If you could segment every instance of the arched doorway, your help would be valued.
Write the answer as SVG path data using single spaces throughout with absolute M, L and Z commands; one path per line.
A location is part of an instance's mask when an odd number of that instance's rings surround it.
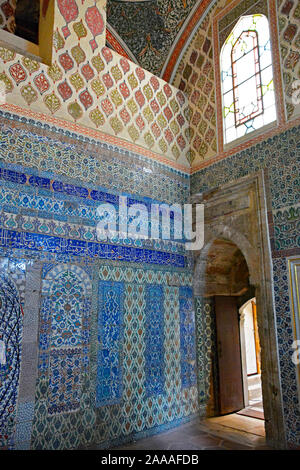
M 239 339 L 238 310 L 246 302 L 255 297 L 257 309 L 257 318 L 261 349 L 261 372 L 267 444 L 277 449 L 285 448 L 285 426 L 283 416 L 283 403 L 279 370 L 279 361 L 274 303 L 272 264 L 268 228 L 264 175 L 260 172 L 219 188 L 192 196 L 192 204 L 204 204 L 205 210 L 204 247 L 199 251 L 194 253 L 195 262 L 194 273 L 194 291 L 196 307 L 197 346 L 198 354 L 203 350 L 201 333 L 204 323 L 200 317 L 209 312 L 217 331 L 216 298 L 221 306 L 220 311 L 224 313 L 224 302 L 227 302 L 227 310 L 235 311 L 236 325 L 232 334 Z M 206 360 L 205 367 L 198 376 L 199 405 L 200 416 L 206 416 L 207 409 L 214 417 L 220 410 L 220 388 L 216 379 L 220 373 L 217 355 L 219 348 L 211 346 L 209 353 L 210 364 L 203 355 L 197 363 L 201 366 L 202 357 Z M 236 409 L 244 405 L 244 395 L 234 390 L 241 401 Z M 243 386 L 243 377 L 240 377 L 240 391 Z M 207 384 L 204 383 L 207 378 L 207 370 L 210 376 Z M 241 376 L 241 357 L 240 359 L 240 376 Z M 229 315 L 222 315 L 228 320 Z M 229 321 L 228 328 L 233 325 Z
M 254 332 L 259 336 L 257 323 L 253 316 L 253 338 L 249 326 L 248 304 L 253 298 L 254 288 L 250 285 L 248 265 L 241 251 L 236 244 L 223 238 L 218 238 L 212 243 L 207 255 L 205 274 L 205 285 L 203 295 L 204 299 L 209 299 L 213 307 L 213 313 L 215 317 L 216 337 L 216 345 L 217 376 L 213 380 L 215 389 L 214 394 L 216 396 L 215 403 L 214 415 L 225 415 L 243 410 L 249 406 L 249 392 L 248 377 L 260 374 L 260 359 L 256 362 L 260 353 L 255 351 L 255 364 L 253 364 L 253 342 L 256 347 Z

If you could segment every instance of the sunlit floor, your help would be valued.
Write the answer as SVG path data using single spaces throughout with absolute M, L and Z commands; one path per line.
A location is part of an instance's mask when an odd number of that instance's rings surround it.
M 252 400 L 246 408 L 238 412 L 237 414 L 255 418 L 262 420 L 264 420 L 264 415 L 263 404 L 262 400 L 256 400 L 258 401 Z
M 258 374 L 248 377 L 248 393 L 249 405 L 242 410 L 238 412 L 238 414 L 264 420 L 263 400 L 262 393 L 261 378 L 259 374 Z
M 264 421 L 235 414 L 208 419 L 203 421 L 195 420 L 180 426 L 175 429 L 116 448 L 113 450 L 252 450 L 263 449 L 270 450 L 265 443 Z

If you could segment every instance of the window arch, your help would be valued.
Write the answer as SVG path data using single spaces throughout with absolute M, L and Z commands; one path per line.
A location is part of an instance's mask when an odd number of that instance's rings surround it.
M 263 14 L 242 16 L 226 40 L 222 48 L 220 57 L 221 67 L 222 99 L 222 105 L 224 136 L 224 143 L 227 144 L 276 120 L 276 112 L 271 49 L 268 19 Z

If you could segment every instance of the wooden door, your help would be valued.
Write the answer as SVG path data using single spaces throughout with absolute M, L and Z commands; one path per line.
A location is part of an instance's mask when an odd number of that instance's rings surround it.
M 219 381 L 219 411 L 221 415 L 235 412 L 244 408 L 243 386 L 240 343 L 239 324 L 239 317 L 236 298 L 228 296 L 215 296 L 215 303 L 216 321 L 217 333 L 218 355 Z

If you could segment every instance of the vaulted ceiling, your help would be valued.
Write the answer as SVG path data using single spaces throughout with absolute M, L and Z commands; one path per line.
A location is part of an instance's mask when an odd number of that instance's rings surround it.
M 162 76 L 163 68 L 173 47 L 176 38 L 182 29 L 186 20 L 192 11 L 194 7 L 201 3 L 203 0 L 146 0 L 142 1 L 108 0 L 107 7 L 107 12 L 108 30 L 120 40 L 131 59 L 156 75 Z M 108 33 L 108 44 L 110 41 L 110 37 Z

